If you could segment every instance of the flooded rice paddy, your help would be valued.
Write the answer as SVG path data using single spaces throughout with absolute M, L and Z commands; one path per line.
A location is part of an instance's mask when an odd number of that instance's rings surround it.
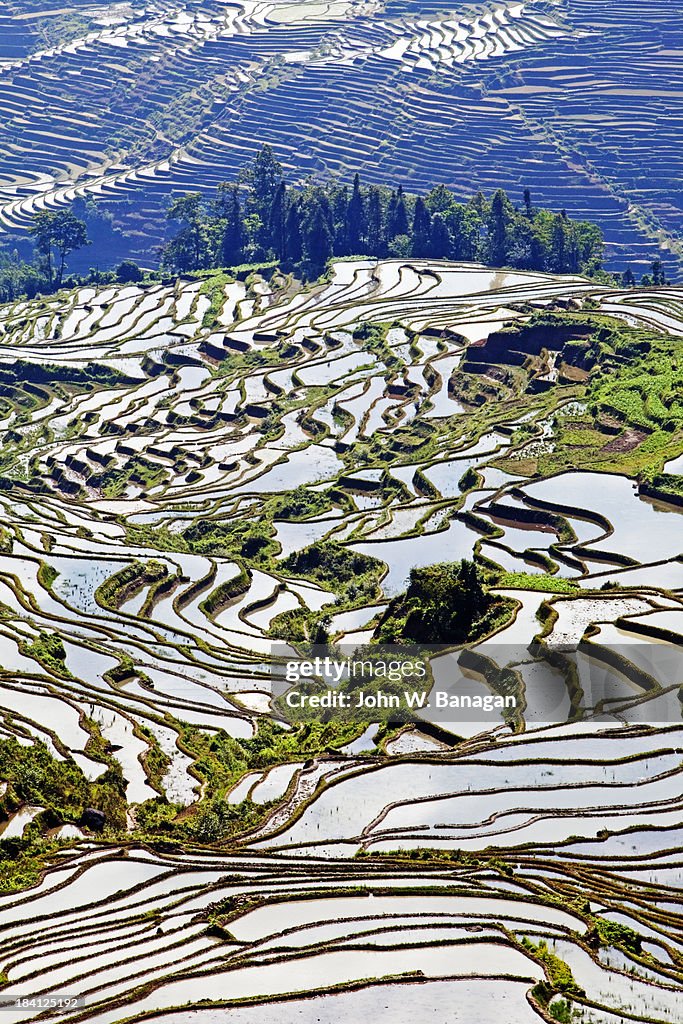
M 496 400 L 468 404 L 466 349 L 530 307 L 587 299 L 651 324 L 648 292 L 624 298 L 586 280 L 535 274 L 495 274 L 477 266 L 363 260 L 336 264 L 328 284 L 280 297 L 266 287 L 229 289 L 211 328 L 196 283 L 75 292 L 0 310 L 0 362 L 103 367 L 88 388 L 52 382 L 30 413 L 7 400 L 8 463 L 0 492 L 0 730 L 24 745 L 41 740 L 57 761 L 72 760 L 93 780 L 115 765 L 129 806 L 126 826 L 103 837 L 66 825 L 34 887 L 0 897 L 0 960 L 13 996 L 66 992 L 83 1000 L 59 1019 L 111 1023 L 151 1016 L 167 1024 L 334 1022 L 372 1017 L 384 1024 L 449 1020 L 470 1024 L 495 1017 L 517 1024 L 543 1020 L 542 998 L 569 998 L 569 1021 L 676 1022 L 683 979 L 681 646 L 683 639 L 680 509 L 643 498 L 625 474 L 584 470 L 541 475 L 520 452 L 531 440 L 551 438 L 562 385 L 537 393 L 502 389 Z M 371 637 L 374 624 L 417 566 L 476 556 L 485 561 L 510 609 L 496 633 L 460 659 L 463 693 L 495 693 L 487 659 L 504 658 L 518 702 L 514 715 L 442 722 L 428 712 L 406 727 L 368 721 L 338 748 L 245 765 L 221 796 L 227 815 L 252 815 L 230 843 L 147 841 L 139 821 L 150 798 L 190 816 L 206 785 L 187 738 L 258 738 L 269 715 L 276 624 L 310 613 L 328 614 L 330 635 L 354 642 Z M 308 577 L 289 560 L 311 545 L 335 543 L 381 562 L 378 590 L 340 608 L 334 580 Z M 365 351 L 352 332 L 359 320 L 387 325 L 399 365 Z M 28 837 L 43 808 L 27 802 L 7 814 L 0 839 Z M 682 330 L 673 298 L 664 329 Z M 435 661 L 437 682 L 452 672 L 449 661 Z M 681 456 L 672 450 L 665 471 L 677 474 Z M 251 361 L 235 355 L 237 342 L 253 353 Z M 508 24 L 505 5 L 490 31 Z M 8 1010 L 8 1022 L 38 1015 Z

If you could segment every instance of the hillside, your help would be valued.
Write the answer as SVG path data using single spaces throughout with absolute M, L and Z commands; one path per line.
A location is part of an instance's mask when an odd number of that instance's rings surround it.
M 0 308 L 0 653 L 1 863 L 0 960 L 6 994 L 80 997 L 59 1014 L 67 1021 L 188 1020 L 255 1022 L 439 1019 L 446 1003 L 464 1024 L 486 1019 L 492 994 L 505 999 L 508 1020 L 616 1020 L 627 1001 L 630 1021 L 678 1021 L 681 977 L 678 897 L 681 747 L 680 653 L 683 634 L 681 333 L 683 293 L 676 288 L 610 289 L 585 277 L 493 270 L 476 263 L 357 259 L 332 262 L 327 279 L 308 286 L 276 269 L 66 291 Z M 446 584 L 451 608 L 476 595 L 464 649 L 431 659 L 432 682 L 481 701 L 473 716 L 427 708 L 406 725 L 389 717 L 318 716 L 284 727 L 270 707 L 284 644 L 332 637 L 346 654 L 386 629 L 398 637 L 426 639 Z M 34 1019 L 41 1007 L 28 1007 L 7 1019 Z
M 130 254 L 149 264 L 163 238 L 163 213 L 172 195 L 194 190 L 212 192 L 218 183 L 232 180 L 265 141 L 282 157 L 290 183 L 337 175 L 348 184 L 357 170 L 364 181 L 423 193 L 442 181 L 464 199 L 477 187 L 488 193 L 501 186 L 520 202 L 523 188 L 531 187 L 538 205 L 594 221 L 606 235 L 609 268 L 641 272 L 662 253 L 671 278 L 679 277 L 682 167 L 678 137 L 682 113 L 678 74 L 678 10 L 664 0 L 621 0 L 604 6 L 584 0 L 495 0 L 487 3 L 417 4 L 405 0 L 278 3 L 112 3 L 13 2 L 0 4 L 0 223 L 19 244 L 36 211 L 97 201 L 99 213 L 90 209 L 91 229 L 107 247 L 111 264 Z

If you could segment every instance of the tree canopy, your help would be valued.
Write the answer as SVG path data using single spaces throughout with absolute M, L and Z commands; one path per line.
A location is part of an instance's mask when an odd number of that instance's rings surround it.
M 42 211 L 36 214 L 30 233 L 35 240 L 35 248 L 49 285 L 61 286 L 67 258 L 70 253 L 89 244 L 86 223 L 67 209 L 58 211 Z
M 565 211 L 557 213 L 534 207 L 530 190 L 525 188 L 521 210 L 501 188 L 488 199 L 481 192 L 463 204 L 445 185 L 438 185 L 422 197 L 406 193 L 400 185 L 395 189 L 373 185 L 364 187 L 356 173 L 351 188 L 336 181 L 320 184 L 311 182 L 302 187 L 290 187 L 285 183 L 283 170 L 269 146 L 264 146 L 254 161 L 240 175 L 237 182 L 220 184 L 213 200 L 194 193 L 175 198 L 167 214 L 170 220 L 179 222 L 181 228 L 166 246 L 162 260 L 169 271 L 188 271 L 272 259 L 311 278 L 319 275 L 330 256 L 367 255 L 481 261 L 489 265 L 565 273 L 593 273 L 602 267 L 603 239 L 600 230 L 590 222 L 570 220 Z
M 471 561 L 463 560 L 458 562 L 446 562 L 411 570 L 407 590 L 390 602 L 375 632 L 376 638 L 387 643 L 406 640 L 413 642 L 461 644 L 472 638 L 496 600 L 488 595 L 479 577 L 476 566 Z
M 68 256 L 74 251 L 90 244 L 85 221 L 75 215 L 71 209 L 56 211 L 41 211 L 35 215 L 30 232 L 34 246 L 34 258 L 32 263 L 22 259 L 17 251 L 0 251 L 0 301 L 10 301 L 25 296 L 32 297 L 40 291 L 48 292 L 62 286 Z

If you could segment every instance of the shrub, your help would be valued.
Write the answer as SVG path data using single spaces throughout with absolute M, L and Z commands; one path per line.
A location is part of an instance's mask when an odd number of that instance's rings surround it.
M 143 272 L 139 266 L 132 259 L 125 259 L 120 263 L 116 269 L 116 278 L 121 283 L 139 282 L 143 277 Z

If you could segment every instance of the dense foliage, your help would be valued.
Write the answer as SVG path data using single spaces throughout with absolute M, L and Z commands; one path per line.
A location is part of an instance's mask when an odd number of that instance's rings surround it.
M 90 244 L 86 222 L 69 209 L 57 211 L 41 211 L 35 215 L 30 232 L 34 246 L 34 258 L 32 262 L 24 261 L 16 251 L 0 253 L 0 301 L 9 301 L 26 295 L 32 297 L 41 292 L 49 292 L 60 287 L 64 280 L 67 258 L 73 252 Z
M 197 775 L 205 783 L 205 797 L 196 805 L 193 815 L 178 814 L 179 807 L 169 804 L 165 797 L 153 798 L 139 807 L 136 812 L 138 826 L 143 833 L 161 833 L 181 839 L 195 839 L 203 843 L 226 840 L 256 825 L 268 810 L 268 804 L 255 805 L 249 798 L 234 806 L 226 802 L 226 795 L 239 778 L 249 771 L 323 754 L 335 750 L 354 739 L 363 728 L 357 723 L 315 721 L 286 728 L 267 718 L 260 718 L 257 733 L 250 739 L 236 739 L 222 730 L 211 734 L 197 727 L 182 723 L 182 746 L 193 756 Z
M 282 168 L 269 146 L 264 146 L 254 161 L 241 172 L 236 183 L 221 183 L 212 199 L 198 192 L 175 197 L 167 212 L 168 220 L 180 228 L 162 251 L 161 274 L 270 263 L 309 277 L 318 277 L 330 257 L 362 256 L 480 261 L 488 265 L 560 273 L 596 274 L 602 267 L 604 243 L 599 227 L 587 221 L 570 219 L 564 210 L 557 213 L 535 207 L 528 187 L 518 207 L 502 188 L 487 197 L 480 191 L 467 202 L 460 202 L 445 185 L 438 185 L 423 196 L 405 193 L 402 187 L 362 186 L 357 173 L 351 187 L 334 180 L 323 184 L 310 181 L 303 187 L 287 187 Z M 99 270 L 108 263 L 105 249 L 113 229 L 106 215 L 92 202 L 69 209 L 37 213 L 30 234 L 34 243 L 34 258 L 28 262 L 16 251 L 0 250 L 0 302 L 49 293 L 65 284 L 135 282 L 147 276 L 158 277 L 160 271 L 143 271 L 132 259 L 125 259 L 113 270 Z M 65 279 L 68 255 L 92 243 L 87 230 L 95 231 L 94 266 L 87 275 Z M 666 284 L 662 261 L 657 258 L 642 282 L 645 286 Z M 637 284 L 629 267 L 620 278 L 624 288 Z
M 497 601 L 496 597 L 486 592 L 475 565 L 469 560 L 459 562 L 446 562 L 411 570 L 407 591 L 392 599 L 376 630 L 376 638 L 385 642 L 408 640 L 416 642 L 458 644 L 463 643 L 486 630 L 486 625 Z
M 381 568 L 377 560 L 367 555 L 354 551 L 335 541 L 328 541 L 313 544 L 288 556 L 283 565 L 286 570 L 298 575 L 302 575 L 322 583 L 333 582 L 339 587 L 358 579 L 367 574 L 377 573 Z
M 101 809 L 110 825 L 118 827 L 125 823 L 125 784 L 119 762 L 109 759 L 106 749 L 99 749 L 100 742 L 95 725 L 87 722 L 93 734 L 92 753 L 109 761 L 107 769 L 95 781 L 89 781 L 75 762 L 70 758 L 58 760 L 41 741 L 25 746 L 13 737 L 0 740 L 0 778 L 8 784 L 0 802 L 0 818 L 10 814 L 24 803 L 44 807 L 42 825 L 53 827 L 65 822 L 77 823 L 87 806 Z
M 77 201 L 70 208 L 56 211 L 41 211 L 35 215 L 29 234 L 33 243 L 33 259 L 24 259 L 16 249 L 0 248 L 0 303 L 26 297 L 32 298 L 39 294 L 48 294 L 64 286 L 70 287 L 80 283 L 98 284 L 135 282 L 143 278 L 143 272 L 133 260 L 125 259 L 114 270 L 102 271 L 98 267 L 109 262 L 108 248 L 114 233 L 111 217 L 92 201 Z M 66 277 L 68 259 L 71 254 L 90 245 L 94 246 L 94 260 L 100 266 L 92 267 L 88 273 Z M 94 242 L 89 237 L 89 230 L 95 231 Z
M 422 197 L 379 186 L 362 187 L 357 173 L 351 188 L 334 181 L 323 184 L 310 183 L 304 188 L 287 188 L 280 164 L 266 145 L 236 184 L 221 184 L 210 202 L 197 192 L 175 198 L 167 214 L 170 220 L 180 223 L 180 229 L 164 251 L 164 265 L 179 272 L 273 258 L 285 266 L 317 277 L 330 256 L 360 255 L 477 260 L 493 266 L 510 266 L 542 271 L 591 273 L 602 267 L 603 237 L 595 224 L 570 220 L 564 211 L 556 214 L 533 206 L 529 189 L 525 190 L 523 208 L 516 208 L 504 190 L 497 190 L 489 200 L 480 192 L 465 204 L 441 184 Z

